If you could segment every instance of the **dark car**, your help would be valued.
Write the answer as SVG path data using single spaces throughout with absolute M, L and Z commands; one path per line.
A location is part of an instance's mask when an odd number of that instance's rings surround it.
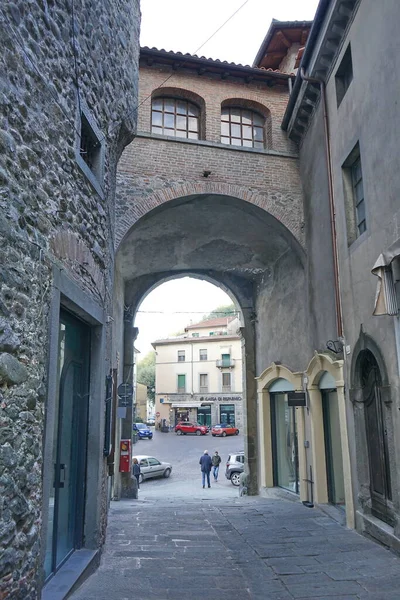
M 139 439 L 144 439 L 146 438 L 150 440 L 153 438 L 153 432 L 146 424 L 142 423 L 137 423 L 133 424 L 133 430 L 137 432 Z
M 175 427 L 175 431 L 178 435 L 195 434 L 199 436 L 202 435 L 206 435 L 208 432 L 208 427 L 194 422 L 179 422 Z
M 236 453 L 231 453 L 228 457 L 226 465 L 226 470 L 225 475 L 227 479 L 229 479 L 234 486 L 240 486 L 240 476 L 244 469 L 244 452 L 240 451 Z
M 228 435 L 238 435 L 239 433 L 239 429 L 232 425 L 224 424 L 218 424 L 214 426 L 213 425 L 211 432 L 213 437 L 218 436 L 224 437 Z

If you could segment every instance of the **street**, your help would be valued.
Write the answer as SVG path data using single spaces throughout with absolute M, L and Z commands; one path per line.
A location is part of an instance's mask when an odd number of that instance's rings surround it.
M 159 498 L 172 501 L 176 498 L 205 499 L 217 500 L 233 498 L 238 496 L 238 488 L 234 486 L 225 478 L 225 466 L 229 453 L 243 450 L 244 444 L 242 435 L 223 438 L 212 437 L 211 433 L 204 436 L 188 435 L 177 436 L 173 431 L 167 434 L 155 430 L 153 440 L 140 440 L 133 446 L 133 455 L 146 455 L 153 456 L 159 460 L 171 463 L 173 468 L 169 479 L 160 478 L 147 480 L 140 486 L 139 495 L 139 500 L 154 500 Z M 205 449 L 209 451 L 210 457 L 217 449 L 222 459 L 219 474 L 218 483 L 211 482 L 211 489 L 202 490 L 199 460 Z
M 238 490 L 227 481 L 222 471 L 220 480 L 209 489 L 202 490 L 198 460 L 204 449 L 220 451 L 224 461 L 231 450 L 242 449 L 243 437 L 217 439 L 210 437 L 180 436 L 155 432 L 153 441 L 139 441 L 133 449 L 173 463 L 171 478 L 146 481 L 141 485 L 139 499 L 111 502 L 106 541 L 99 569 L 70 597 L 74 600 L 229 600 L 234 596 L 238 600 L 399 600 L 400 559 L 386 549 L 341 525 L 317 508 L 305 508 L 293 495 L 293 501 L 281 498 L 239 497 Z

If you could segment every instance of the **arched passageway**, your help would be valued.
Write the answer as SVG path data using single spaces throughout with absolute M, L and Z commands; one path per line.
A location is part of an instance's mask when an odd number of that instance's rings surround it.
M 257 493 L 259 487 L 257 450 L 258 428 L 257 393 L 255 379 L 260 370 L 278 356 L 288 363 L 297 364 L 301 348 L 307 343 L 307 327 L 303 300 L 305 296 L 304 252 L 299 241 L 277 217 L 251 202 L 232 196 L 211 193 L 179 197 L 159 205 L 137 220 L 125 235 L 119 246 L 116 263 L 116 289 L 115 304 L 117 308 L 116 346 L 123 357 L 125 377 L 133 360 L 132 351 L 134 338 L 133 319 L 138 306 L 148 292 L 161 282 L 174 277 L 190 275 L 211 281 L 224 288 L 240 307 L 246 352 L 245 399 L 245 451 L 250 478 L 250 493 Z M 129 222 L 130 216 L 125 214 L 124 223 Z M 292 341 L 287 344 L 289 334 Z

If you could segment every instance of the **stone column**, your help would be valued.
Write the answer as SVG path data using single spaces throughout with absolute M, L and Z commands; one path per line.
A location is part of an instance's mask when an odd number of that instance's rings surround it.
M 337 385 L 337 392 L 339 408 L 339 415 L 343 469 L 345 495 L 346 513 L 346 523 L 349 528 L 355 528 L 355 520 L 354 503 L 352 481 L 350 454 L 348 434 L 346 408 L 346 403 L 344 390 L 344 382 L 341 382 L 343 385 Z
M 134 377 L 134 342 L 137 336 L 138 330 L 133 327 L 132 316 L 127 310 L 124 315 L 124 346 L 123 369 L 123 382 L 133 385 Z M 130 469 L 130 473 L 120 473 L 120 478 L 121 484 L 120 488 L 121 492 L 121 498 L 132 498 L 137 497 L 137 483 Z M 124 418 L 120 419 L 121 425 L 121 439 L 128 439 L 132 440 L 132 427 L 135 408 L 131 402 L 126 409 L 126 413 Z
M 245 326 L 243 332 L 245 345 L 244 343 L 245 361 L 242 362 L 246 366 L 243 390 L 245 390 L 243 407 L 244 413 L 244 434 L 245 440 L 244 445 L 248 471 L 248 495 L 258 495 L 259 491 L 258 476 L 258 439 L 257 435 L 258 425 L 257 396 L 256 368 L 255 357 L 255 322 L 253 311 L 243 309 L 244 324 Z
M 270 398 L 268 390 L 261 390 L 258 394 L 259 433 L 260 447 L 260 479 L 259 484 L 263 487 L 273 487 L 273 474 L 272 451 L 271 421 Z

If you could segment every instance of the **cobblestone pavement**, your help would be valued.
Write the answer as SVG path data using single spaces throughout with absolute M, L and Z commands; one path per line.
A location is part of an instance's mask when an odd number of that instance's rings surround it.
M 172 500 L 129 500 L 111 503 L 107 540 L 100 567 L 73 596 L 73 600 L 178 600 L 182 599 L 197 600 L 278 600 L 301 599 L 326 600 L 400 600 L 400 559 L 382 547 L 345 528 L 317 509 L 306 508 L 299 503 L 285 500 L 243 497 L 237 497 L 219 501 L 178 499 Z
M 215 501 L 237 497 L 238 491 L 225 476 L 225 466 L 229 453 L 243 450 L 244 444 L 242 435 L 223 438 L 213 438 L 210 434 L 199 437 L 194 435 L 178 436 L 174 433 L 164 434 L 155 430 L 153 441 L 141 440 L 134 445 L 133 456 L 142 454 L 154 456 L 160 460 L 171 463 L 173 467 L 171 477 L 167 479 L 146 480 L 140 487 L 139 496 L 140 500 L 171 499 L 185 498 L 201 500 L 205 498 Z M 201 484 L 201 476 L 199 459 L 206 448 L 211 455 L 217 449 L 222 459 L 218 482 L 215 486 L 213 483 L 211 489 L 203 490 Z

